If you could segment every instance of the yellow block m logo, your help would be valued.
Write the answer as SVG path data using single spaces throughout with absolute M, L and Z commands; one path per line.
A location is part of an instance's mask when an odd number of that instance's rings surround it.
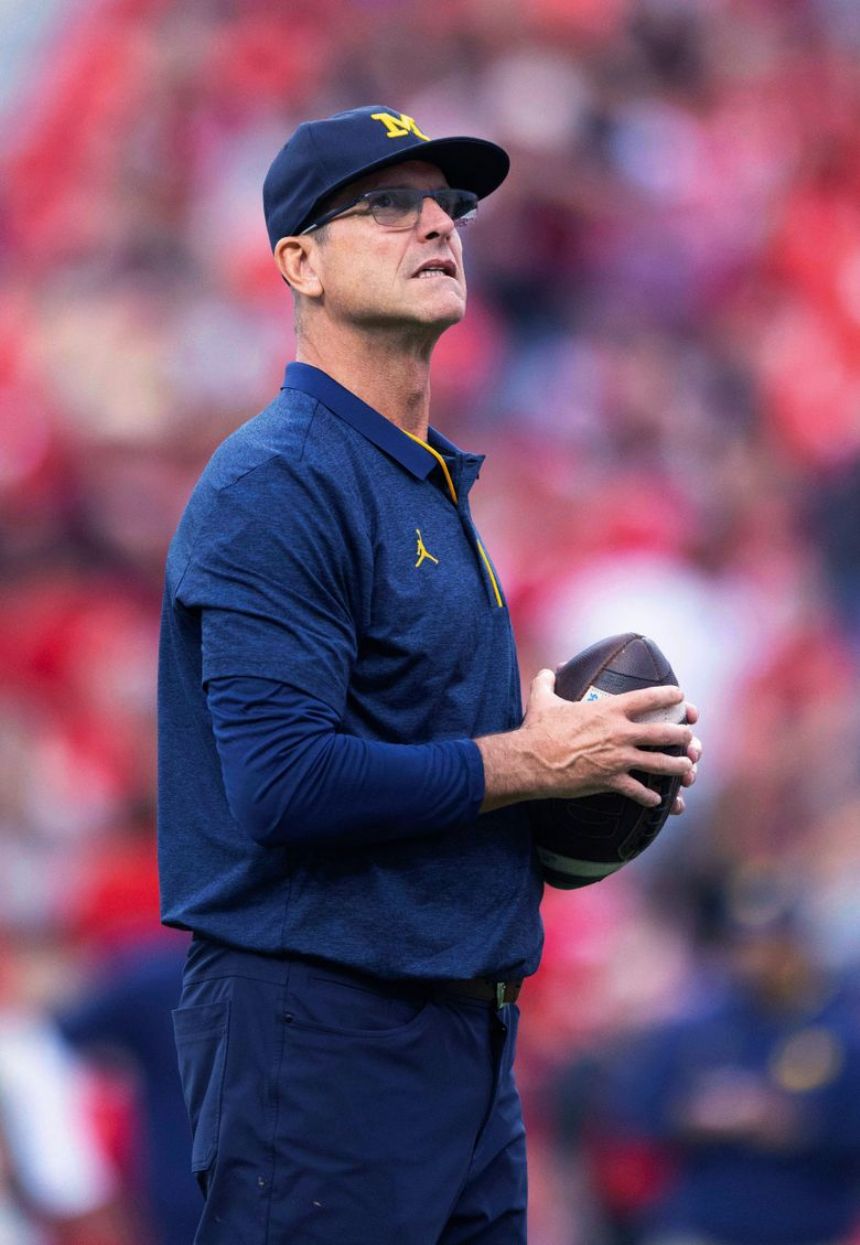
M 380 122 L 385 126 L 388 138 L 406 137 L 410 133 L 423 140 L 429 141 L 429 137 L 421 131 L 413 118 L 402 113 L 398 116 L 385 112 L 371 114 L 372 118 Z

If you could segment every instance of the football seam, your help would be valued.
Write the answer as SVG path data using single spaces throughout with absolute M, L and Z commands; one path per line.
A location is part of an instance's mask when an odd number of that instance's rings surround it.
M 654 679 L 661 677 L 659 668 L 653 650 L 653 642 L 650 641 L 649 638 L 644 635 L 640 637 L 644 642 L 644 646 L 651 664 Z
M 633 642 L 634 639 L 643 639 L 644 637 L 637 633 L 632 633 L 632 638 L 629 638 L 605 659 L 604 663 L 600 666 L 592 677 L 589 686 L 596 686 L 597 680 L 604 671 L 608 668 L 610 663 Z M 580 701 L 589 687 L 584 687 L 578 698 Z

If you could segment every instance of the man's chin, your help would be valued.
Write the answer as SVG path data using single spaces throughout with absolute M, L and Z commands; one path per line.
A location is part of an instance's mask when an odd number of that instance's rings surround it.
M 465 314 L 465 307 L 461 307 L 457 312 L 446 316 L 437 318 L 433 322 L 440 332 L 461 322 Z
M 438 305 L 415 313 L 419 322 L 435 326 L 440 332 L 459 323 L 464 317 L 466 309 L 465 299 L 454 299 L 440 300 Z
M 369 311 L 366 315 L 356 317 L 356 322 L 363 323 L 367 328 L 413 329 L 417 331 L 423 329 L 428 333 L 438 335 L 457 324 L 463 319 L 466 311 L 465 300 L 447 300 L 447 305 L 420 307 L 413 306 L 380 314 L 379 310 Z

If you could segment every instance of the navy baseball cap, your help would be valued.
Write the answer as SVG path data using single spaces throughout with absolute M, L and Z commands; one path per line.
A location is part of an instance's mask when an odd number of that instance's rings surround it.
M 282 237 L 295 235 L 312 222 L 319 204 L 333 192 L 370 171 L 413 159 L 425 160 L 439 167 L 452 187 L 472 191 L 481 199 L 497 188 L 506 177 L 510 163 L 507 153 L 492 141 L 471 137 L 428 138 L 411 117 L 381 105 L 370 105 L 301 124 L 274 159 L 265 178 L 263 189 L 264 212 L 272 250 Z

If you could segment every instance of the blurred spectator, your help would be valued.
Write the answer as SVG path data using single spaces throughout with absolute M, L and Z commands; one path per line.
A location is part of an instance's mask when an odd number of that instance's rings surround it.
M 127 1224 L 117 1202 L 119 1188 L 116 1174 L 98 1135 L 93 1110 L 93 1086 L 80 1062 L 71 1054 L 30 994 L 33 987 L 20 977 L 32 964 L 6 943 L 0 989 L 0 1240 L 5 1245 L 128 1245 Z
M 190 1130 L 178 1076 L 171 1012 L 177 1006 L 188 936 L 158 926 L 158 888 L 154 845 L 154 809 L 145 798 L 127 806 L 124 816 L 80 852 L 81 872 L 75 887 L 60 906 L 60 916 L 74 947 L 79 979 L 73 992 L 57 1001 L 57 1018 L 62 1035 L 77 1049 L 92 1072 L 101 1078 L 106 1098 L 104 1113 L 110 1128 L 125 1200 L 135 1225 L 135 1241 L 143 1245 L 189 1245 L 199 1220 L 199 1192 L 191 1174 Z
M 602 1196 L 608 1239 L 646 1245 L 842 1245 L 860 1222 L 860 1011 L 856 982 L 829 974 L 810 953 L 808 937 L 796 910 L 770 885 L 752 877 L 752 884 L 729 893 L 717 943 L 699 960 L 697 977 L 710 983 L 706 995 L 694 987 L 671 1022 L 652 1027 L 617 1045 L 611 1055 L 578 1061 L 563 1078 L 562 1134 L 567 1145 L 590 1147 L 595 1188 Z
M 178 1078 L 171 1014 L 178 1001 L 181 971 L 187 948 L 187 937 L 170 936 L 132 946 L 113 956 L 78 1000 L 74 1008 L 60 1017 L 63 1035 L 89 1057 L 110 1067 L 114 1060 L 122 1067 L 130 1063 L 134 1080 L 141 1137 L 134 1149 L 130 1199 L 141 1234 L 155 1245 L 190 1245 L 200 1218 L 200 1193 L 191 1174 L 191 1151 L 188 1119 Z

